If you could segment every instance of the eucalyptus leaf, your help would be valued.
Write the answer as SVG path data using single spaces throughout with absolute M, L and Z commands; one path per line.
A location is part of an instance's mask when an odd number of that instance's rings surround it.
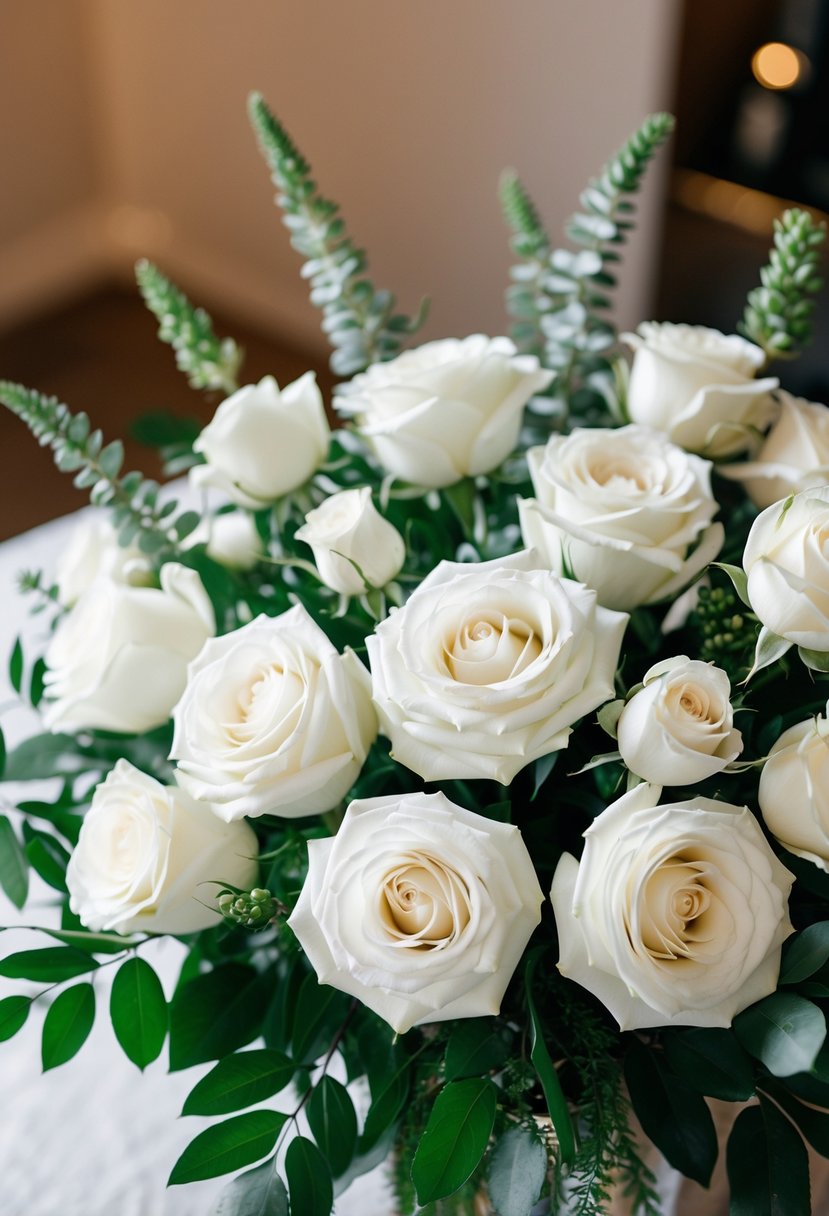
M 779 980 L 779 984 L 796 984 L 814 974 L 829 961 L 829 920 L 812 923 L 788 940 L 784 947 Z
M 539 1197 L 545 1181 L 548 1165 L 547 1152 L 542 1142 L 525 1127 L 513 1127 L 497 1140 L 491 1153 L 488 1174 L 488 1189 L 491 1202 L 498 1216 L 529 1216 Z
M 274 1162 L 271 1160 L 234 1178 L 222 1191 L 212 1211 L 212 1216 L 288 1216 L 289 1211 L 287 1190 L 276 1171 Z
M 772 1075 L 782 1077 L 810 1070 L 826 1037 L 826 1022 L 823 1012 L 813 1003 L 793 993 L 780 991 L 767 997 L 739 1014 L 735 1019 L 733 1025 L 738 1038 L 747 1051 L 762 1062 Z
M 13 904 L 20 910 L 24 907 L 28 892 L 28 861 L 25 853 L 8 818 L 4 815 L 0 815 L 0 886 Z
M 280 1112 L 269 1110 L 258 1110 L 236 1116 L 208 1128 L 193 1139 L 177 1160 L 170 1175 L 168 1185 L 179 1185 L 207 1179 L 240 1169 L 258 1160 L 272 1152 L 278 1135 L 287 1120 L 288 1116 Z

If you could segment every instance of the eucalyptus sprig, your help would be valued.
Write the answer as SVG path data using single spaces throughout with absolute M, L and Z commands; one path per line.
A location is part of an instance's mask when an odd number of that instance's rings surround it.
M 173 347 L 178 368 L 187 375 L 190 386 L 197 389 L 218 390 L 230 395 L 238 386 L 237 379 L 244 353 L 232 338 L 221 339 L 215 334 L 211 319 L 204 309 L 194 307 L 183 292 L 178 288 L 154 265 L 143 258 L 135 266 L 136 280 L 146 305 L 159 321 L 158 337 Z
M 427 301 L 423 301 L 414 319 L 395 312 L 395 298 L 389 291 L 377 290 L 366 276 L 368 262 L 365 251 L 355 246 L 347 232 L 337 204 L 321 196 L 311 175 L 311 168 L 259 93 L 253 93 L 249 100 L 249 115 L 278 192 L 276 200 L 285 213 L 284 221 L 291 233 L 291 245 L 307 258 L 301 274 L 311 282 L 311 302 L 323 310 L 322 327 L 334 348 L 330 361 L 333 372 L 348 377 L 373 363 L 395 357 L 406 336 L 418 331 L 426 317 Z
M 0 381 L 0 402 L 24 421 L 41 445 L 51 447 L 57 466 L 61 471 L 75 473 L 74 484 L 79 488 L 89 489 L 92 504 L 111 507 L 120 544 L 126 545 L 136 540 L 142 552 L 169 556 L 200 522 L 199 514 L 190 510 L 176 515 L 177 505 L 174 499 L 158 504 L 159 485 L 137 472 L 121 473 L 124 457 L 123 443 L 116 440 L 104 446 L 102 432 L 98 429 L 92 430 L 88 416 L 84 412 L 75 413 L 57 399 L 12 382 Z
M 822 281 L 817 272 L 820 260 L 820 248 L 826 237 L 826 225 L 815 221 L 809 213 L 801 209 L 787 209 L 780 218 L 774 220 L 774 241 L 767 265 L 760 271 L 761 285 L 749 293 L 743 318 L 738 327 L 743 334 L 764 350 L 767 360 L 796 358 L 812 338 L 811 316 L 814 306 L 813 296 L 821 289 Z

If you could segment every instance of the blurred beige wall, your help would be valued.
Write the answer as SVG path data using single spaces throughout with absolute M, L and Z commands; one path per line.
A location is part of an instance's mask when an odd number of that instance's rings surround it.
M 340 202 L 354 239 L 368 247 L 374 281 L 395 291 L 403 308 L 414 309 L 424 293 L 433 296 L 429 335 L 504 330 L 503 289 L 510 257 L 497 201 L 497 175 L 508 164 L 518 169 L 555 234 L 574 207 L 582 185 L 648 112 L 670 104 L 679 0 L 426 0 L 391 4 L 386 0 L 174 0 L 0 0 L 0 36 L 4 60 L 0 81 L 0 164 L 17 166 L 0 191 L 0 324 L 66 294 L 107 267 L 123 272 L 139 253 L 152 257 L 207 303 L 218 302 L 286 338 L 322 349 L 318 314 L 309 306 L 295 255 L 272 204 L 272 188 L 248 127 L 244 105 L 249 89 L 261 89 L 309 159 L 325 192 Z M 622 324 L 639 320 L 648 298 L 660 194 L 660 173 L 653 174 L 643 204 L 644 222 L 628 253 L 619 311 Z

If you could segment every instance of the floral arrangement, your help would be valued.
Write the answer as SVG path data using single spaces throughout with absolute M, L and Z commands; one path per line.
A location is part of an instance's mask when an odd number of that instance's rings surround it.
M 737 336 L 680 324 L 646 323 L 618 340 L 607 311 L 638 185 L 672 120 L 652 115 L 583 193 L 564 248 L 553 247 L 519 178 L 506 174 L 500 191 L 518 261 L 507 296 L 514 337 L 446 339 L 403 350 L 423 318 L 398 315 L 392 295 L 373 286 L 336 206 L 319 195 L 310 167 L 258 95 L 250 112 L 341 377 L 332 406 L 347 424 L 331 432 L 315 377 L 240 385 L 241 352 L 151 264 L 138 265 L 138 284 L 189 382 L 219 403 L 209 424 L 151 416 L 140 431 L 203 496 L 203 511 L 188 510 L 139 474 L 122 472 L 123 450 L 58 401 L 5 382 L 0 395 L 102 510 L 64 553 L 54 576 L 29 571 L 21 586 L 55 621 L 45 656 L 11 654 L 12 685 L 41 711 L 44 731 L 4 757 L 8 781 L 56 779 L 53 800 L 20 803 L 17 817 L 0 819 L 0 880 L 21 907 L 31 866 L 60 896 L 50 945 L 0 959 L 0 975 L 30 986 L 0 999 L 0 1038 L 11 1039 L 41 996 L 50 1002 L 43 1029 L 44 1067 L 58 1066 L 81 1049 L 95 1014 L 91 972 L 117 966 L 109 1008 L 116 1038 L 141 1069 L 168 1047 L 171 1070 L 213 1063 L 189 1095 L 183 1112 L 217 1117 L 172 1165 L 171 1185 L 235 1172 L 215 1211 L 325 1216 L 352 1178 L 390 1157 L 400 1211 L 471 1212 L 483 1194 L 499 1216 L 602 1212 L 617 1188 L 646 1216 L 661 1208 L 630 1112 L 673 1167 L 706 1186 L 720 1149 L 707 1098 L 741 1104 L 725 1151 L 735 1211 L 809 1212 L 808 1144 L 829 1156 L 829 755 L 829 408 L 787 395 L 767 365 L 795 356 L 808 339 L 822 229 L 804 211 L 786 211 Z M 180 982 L 169 1000 L 141 948 L 156 934 L 175 934 L 188 947 Z

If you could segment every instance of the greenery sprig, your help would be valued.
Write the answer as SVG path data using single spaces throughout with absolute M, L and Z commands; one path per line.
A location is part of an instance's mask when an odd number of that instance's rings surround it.
M 75 473 L 74 484 L 79 488 L 89 489 L 92 504 L 111 507 L 119 541 L 123 546 L 136 541 L 142 552 L 168 556 L 201 521 L 198 513 L 190 510 L 176 515 L 177 505 L 175 499 L 158 504 L 159 485 L 138 472 L 121 473 L 124 457 L 123 444 L 118 439 L 104 446 L 102 431 L 92 430 L 88 416 L 84 412 L 74 413 L 57 399 L 8 381 L 0 381 L 0 402 L 23 420 L 42 446 L 51 446 L 57 466 L 61 471 Z
M 250 118 L 278 191 L 276 201 L 285 213 L 284 221 L 291 233 L 291 245 L 307 258 L 301 274 L 310 281 L 312 303 L 323 310 L 322 327 L 334 348 L 330 361 L 333 372 L 348 377 L 375 362 L 392 358 L 400 351 L 404 338 L 418 330 L 425 319 L 428 301 L 424 301 L 414 319 L 395 312 L 395 298 L 389 291 L 377 290 L 366 276 L 367 254 L 351 241 L 337 204 L 320 196 L 309 165 L 259 93 L 253 93 L 249 100 Z
M 563 417 L 572 412 L 588 419 L 592 409 L 604 413 L 617 397 L 617 375 L 607 353 L 616 341 L 616 330 L 605 315 L 610 303 L 609 290 L 617 284 L 610 267 L 619 260 L 618 249 L 633 226 L 634 196 L 656 151 L 672 132 L 675 119 L 665 112 L 649 116 L 579 197 L 583 210 L 574 214 L 566 226 L 567 237 L 580 249 L 550 248 L 529 197 L 514 175 L 507 175 L 500 192 L 507 221 L 515 234 L 512 245 L 524 260 L 510 272 L 518 288 L 508 290 L 508 309 L 519 322 L 515 336 L 523 350 L 543 350 L 543 362 L 556 373 L 549 391 Z
M 760 271 L 761 285 L 750 292 L 742 320 L 738 327 L 743 334 L 763 349 L 768 359 L 795 359 L 811 339 L 811 316 L 815 302 L 810 298 L 822 288 L 822 281 L 817 272 L 820 260 L 820 248 L 826 237 L 826 223 L 815 221 L 809 213 L 801 209 L 787 209 L 780 218 L 774 220 L 774 236 L 768 264 Z
M 154 265 L 143 258 L 135 266 L 136 280 L 146 305 L 159 321 L 158 337 L 173 348 L 178 368 L 187 375 L 190 386 L 196 389 L 218 390 L 230 395 L 238 386 L 237 377 L 245 353 L 232 338 L 221 339 L 215 334 L 211 319 L 204 309 L 194 307 L 183 292 L 178 288 Z

